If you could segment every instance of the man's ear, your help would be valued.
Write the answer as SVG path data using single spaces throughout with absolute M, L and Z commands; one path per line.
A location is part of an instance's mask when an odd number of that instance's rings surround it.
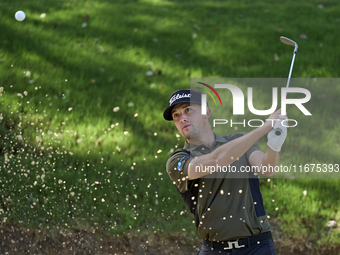
M 207 106 L 206 109 L 206 113 L 205 118 L 208 119 L 209 119 L 210 115 L 211 115 L 211 111 L 210 107 Z

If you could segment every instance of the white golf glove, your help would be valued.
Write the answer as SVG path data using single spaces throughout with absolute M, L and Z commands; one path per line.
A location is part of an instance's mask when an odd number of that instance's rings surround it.
M 282 146 L 287 136 L 287 127 L 286 127 L 288 123 L 284 120 L 287 120 L 287 117 L 280 115 L 280 120 L 276 121 L 276 122 L 273 128 L 268 134 L 267 136 L 268 140 L 267 144 L 271 149 L 275 151 L 280 152 Z M 282 125 L 282 121 L 283 123 L 285 125 Z M 280 134 L 278 133 L 281 132 Z

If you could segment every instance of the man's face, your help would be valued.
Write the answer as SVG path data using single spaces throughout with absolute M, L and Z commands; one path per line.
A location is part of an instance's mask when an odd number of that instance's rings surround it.
M 172 110 L 172 116 L 175 124 L 178 130 L 184 138 L 188 139 L 192 138 L 196 138 L 199 135 L 205 120 L 204 116 L 201 115 L 201 106 L 198 104 L 190 103 L 183 103 L 176 105 Z

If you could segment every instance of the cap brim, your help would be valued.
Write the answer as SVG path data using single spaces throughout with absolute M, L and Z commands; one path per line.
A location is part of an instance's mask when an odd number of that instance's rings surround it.
M 173 106 L 169 106 L 168 109 L 167 107 L 163 114 L 164 119 L 169 121 L 173 120 L 172 115 L 171 113 L 173 108 L 175 105 L 171 105 Z
M 168 107 L 167 107 L 165 111 L 163 112 L 163 116 L 165 120 L 171 121 L 173 120 L 172 115 L 172 110 L 176 104 L 173 105 Z M 201 104 L 201 102 L 194 101 L 191 101 L 187 102 L 180 102 L 177 104 L 184 103 L 190 103 L 190 104 L 192 103 Z

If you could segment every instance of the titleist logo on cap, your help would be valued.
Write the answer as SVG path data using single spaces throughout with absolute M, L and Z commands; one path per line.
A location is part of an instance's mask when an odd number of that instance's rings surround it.
M 181 94 L 176 94 L 170 98 L 169 103 L 169 105 L 172 105 L 173 102 L 179 99 L 184 98 L 190 98 L 191 96 L 191 94 L 187 94 L 183 93 Z

